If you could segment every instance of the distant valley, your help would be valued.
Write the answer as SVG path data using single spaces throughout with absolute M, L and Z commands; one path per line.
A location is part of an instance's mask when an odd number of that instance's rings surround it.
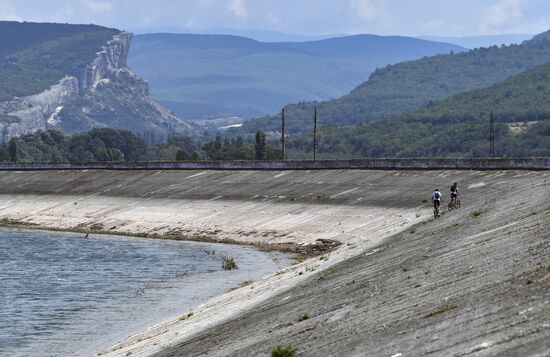
M 286 104 L 301 101 L 323 100 L 339 97 L 366 80 L 373 71 L 389 64 L 439 54 L 464 51 L 462 47 L 450 44 L 397 36 L 359 35 L 304 42 L 261 42 L 242 37 L 225 35 L 166 34 L 147 34 L 135 36 L 129 55 L 128 64 L 133 70 L 149 82 L 153 98 L 184 117 L 191 119 L 216 118 L 234 116 L 249 118 L 274 113 Z
M 369 79 L 342 97 L 327 101 L 290 104 L 284 108 L 288 118 L 287 129 L 288 133 L 297 134 L 312 128 L 312 117 L 314 108 L 318 109 L 320 125 L 335 125 L 340 126 L 351 125 L 367 121 L 375 121 L 411 111 L 435 101 L 445 99 L 457 93 L 485 88 L 503 81 L 512 76 L 550 61 L 550 31 L 538 35 L 520 45 L 484 48 L 451 54 L 434 56 L 400 63 L 376 70 Z M 280 126 L 279 116 L 265 116 L 246 122 L 236 133 L 253 133 L 258 130 L 278 131 Z

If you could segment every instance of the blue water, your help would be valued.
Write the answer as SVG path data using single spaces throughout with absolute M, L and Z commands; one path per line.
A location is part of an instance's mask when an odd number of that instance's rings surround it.
M 119 341 L 132 334 L 166 319 L 181 315 L 204 302 L 210 297 L 220 294 L 246 280 L 256 280 L 289 264 L 288 257 L 236 246 L 108 236 L 92 236 L 85 238 L 78 234 L 70 234 L 12 230 L 0 230 L 0 356 L 88 356 Z M 225 271 L 221 268 L 221 259 L 223 255 L 233 257 L 238 265 L 239 270 Z

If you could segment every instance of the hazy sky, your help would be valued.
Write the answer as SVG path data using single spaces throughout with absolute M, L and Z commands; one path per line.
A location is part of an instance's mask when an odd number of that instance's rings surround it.
M 271 30 L 289 33 L 314 35 L 329 34 L 362 33 L 411 35 L 449 35 L 453 36 L 510 33 L 537 33 L 550 29 L 550 1 L 546 0 L 178 0 L 0 0 L 0 20 L 82 23 L 92 23 L 126 30 L 169 28 L 185 30 L 198 30 L 212 28 L 228 28 L 244 30 Z

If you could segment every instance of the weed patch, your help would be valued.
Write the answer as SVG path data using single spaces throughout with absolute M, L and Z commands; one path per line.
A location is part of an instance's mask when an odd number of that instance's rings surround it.
M 283 347 L 279 346 L 272 350 L 271 356 L 274 357 L 294 357 L 296 352 L 296 349 L 291 346 Z
M 309 319 L 309 315 L 306 313 L 305 313 L 298 319 L 299 323 L 300 321 L 304 321 Z
M 238 267 L 236 263 L 232 257 L 222 256 L 222 269 L 225 270 L 231 270 L 238 269 Z
M 181 321 L 184 321 L 193 316 L 193 312 L 189 312 L 187 315 L 183 315 L 179 317 L 180 322 Z

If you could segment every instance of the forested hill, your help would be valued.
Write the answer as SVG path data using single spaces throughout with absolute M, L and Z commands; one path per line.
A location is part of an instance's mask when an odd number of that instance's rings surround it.
M 96 57 L 96 53 L 116 34 L 121 31 L 93 25 L 75 25 L 48 23 L 34 23 L 0 22 L 0 102 L 41 92 L 55 84 L 66 75 L 71 74 L 92 61 Z
M 331 101 L 293 104 L 286 107 L 287 129 L 290 133 L 298 133 L 310 128 L 313 108 L 318 107 L 319 124 L 349 125 L 364 121 L 377 120 L 415 109 L 432 101 L 443 99 L 458 93 L 487 87 L 541 64 L 550 61 L 550 32 L 545 32 L 519 45 L 475 49 L 468 52 L 434 56 L 388 66 L 374 72 L 367 81 L 357 87 L 347 95 Z M 280 124 L 279 116 L 262 117 L 246 123 L 239 132 L 253 132 L 259 129 L 278 131 Z
M 407 37 L 366 35 L 350 36 L 319 41 L 274 43 L 261 42 L 239 36 L 182 34 L 149 34 L 135 36 L 128 61 L 130 67 L 151 83 L 151 96 L 179 114 L 189 118 L 211 118 L 230 116 L 250 118 L 273 113 L 289 103 L 306 100 L 325 100 L 343 95 L 365 80 L 378 67 L 393 63 L 454 51 L 464 51 L 462 47 L 445 43 L 422 40 Z
M 364 123 L 359 125 L 342 128 L 331 126 L 324 127 L 320 132 L 318 141 L 320 157 L 419 157 L 449 156 L 456 157 L 487 156 L 489 152 L 489 116 L 492 111 L 494 115 L 496 132 L 496 155 L 501 156 L 550 156 L 550 63 L 546 63 L 487 88 L 458 94 L 444 100 L 436 102 L 410 113 L 401 114 L 394 118 Z M 301 155 L 311 151 L 311 138 L 309 134 L 290 140 L 289 147 Z
M 527 121 L 550 120 L 550 62 L 549 62 L 509 78 L 505 81 L 483 89 L 461 93 L 441 101 L 431 103 L 410 113 L 401 114 L 400 117 L 404 119 L 438 120 L 443 121 L 466 121 L 481 117 L 486 117 L 491 111 L 499 122 L 512 122 Z

